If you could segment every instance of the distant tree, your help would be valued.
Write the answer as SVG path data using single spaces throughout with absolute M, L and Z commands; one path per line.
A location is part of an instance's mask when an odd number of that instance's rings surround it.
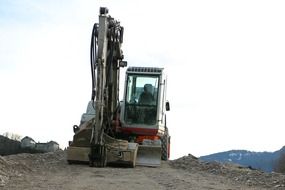
M 6 132 L 2 135 L 12 140 L 20 141 L 21 140 L 21 136 L 17 134 L 8 132 Z
M 274 171 L 277 172 L 281 173 L 285 173 L 285 153 L 282 153 L 279 158 L 274 165 Z
M 4 134 L 3 132 L 3 136 L 8 137 L 6 138 L 10 138 L 7 136 L 9 136 L 9 132 L 5 132 Z

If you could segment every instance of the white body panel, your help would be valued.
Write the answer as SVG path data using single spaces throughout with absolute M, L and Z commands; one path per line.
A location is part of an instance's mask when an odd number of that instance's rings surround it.
M 162 68 L 136 67 L 132 67 L 127 69 L 126 75 L 124 93 L 124 98 L 122 102 L 121 103 L 121 108 L 120 119 L 123 128 L 134 128 L 141 129 L 139 128 L 146 129 L 151 129 L 158 130 L 158 133 L 160 136 L 164 134 L 165 126 L 165 111 L 166 105 L 165 107 L 166 101 L 166 76 L 165 76 Z M 130 75 L 143 76 L 158 76 L 159 81 L 157 90 L 157 94 L 156 115 L 155 122 L 154 124 L 136 123 L 131 123 L 127 121 L 126 120 L 126 108 L 127 94 L 128 76 L 132 76 Z

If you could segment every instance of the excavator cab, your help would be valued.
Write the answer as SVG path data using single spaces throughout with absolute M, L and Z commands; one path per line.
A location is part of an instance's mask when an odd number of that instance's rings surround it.
M 134 140 L 133 141 L 139 144 L 137 159 L 136 163 L 137 165 L 156 166 L 160 165 L 161 158 L 168 159 L 169 155 L 169 146 L 167 141 L 167 145 L 163 145 L 164 141 L 162 140 L 167 133 L 166 121 L 166 117 L 165 113 L 166 109 L 166 78 L 163 71 L 163 68 L 143 67 L 129 67 L 126 73 L 124 101 L 121 104 L 121 114 L 120 118 L 121 126 L 120 130 L 123 135 L 128 137 L 128 141 Z M 167 150 L 163 150 L 163 146 L 167 146 Z M 162 154 L 167 154 L 166 156 L 162 156 Z

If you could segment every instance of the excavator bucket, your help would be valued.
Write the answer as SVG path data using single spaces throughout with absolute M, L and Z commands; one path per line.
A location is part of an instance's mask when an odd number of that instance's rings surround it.
M 159 145 L 139 145 L 137 154 L 136 165 L 143 166 L 157 167 L 161 165 L 161 146 Z
M 125 140 L 116 139 L 106 134 L 104 134 L 105 146 L 106 144 L 107 150 L 107 164 L 111 166 L 118 166 L 131 167 L 135 167 L 136 165 L 136 159 L 138 148 L 138 144 L 136 143 L 132 143 Z

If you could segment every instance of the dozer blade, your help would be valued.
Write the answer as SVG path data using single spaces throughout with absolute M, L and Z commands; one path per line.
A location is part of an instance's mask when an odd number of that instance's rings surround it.
M 161 165 L 161 146 L 159 145 L 139 145 L 138 151 L 137 154 L 136 165 L 142 166 L 146 166 L 157 167 Z

